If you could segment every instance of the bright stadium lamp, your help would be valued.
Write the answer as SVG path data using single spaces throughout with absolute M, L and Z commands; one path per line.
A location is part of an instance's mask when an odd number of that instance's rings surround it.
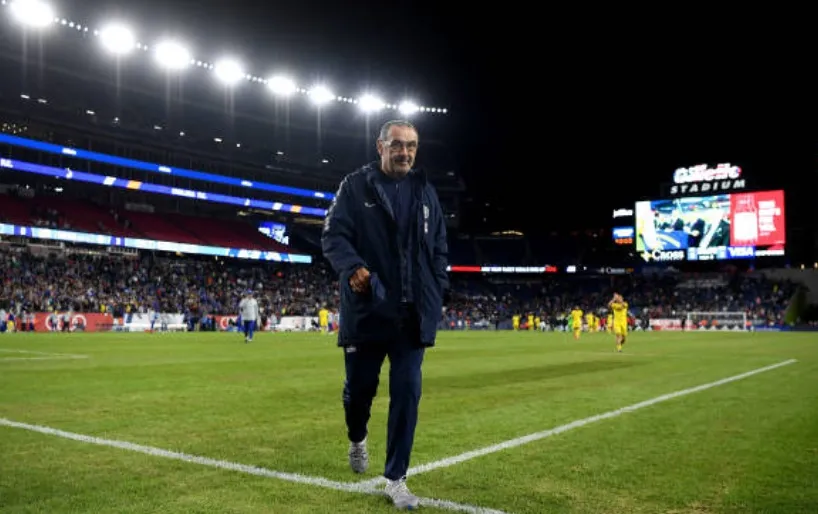
M 317 105 L 322 105 L 327 103 L 334 99 L 335 95 L 325 86 L 315 86 L 309 91 L 309 95 L 312 101 Z
M 406 115 L 413 114 L 419 111 L 419 106 L 411 101 L 403 101 L 399 106 L 399 110 L 402 114 Z
M 43 28 L 48 26 L 54 22 L 55 18 L 55 13 L 52 7 L 45 2 L 38 0 L 14 0 L 10 6 L 12 15 L 18 22 L 26 26 L 37 28 Z
M 236 84 L 245 77 L 245 73 L 240 63 L 234 59 L 227 58 L 217 62 L 214 67 L 214 72 L 217 78 L 226 85 L 231 86 Z
M 375 96 L 370 94 L 366 94 L 361 97 L 358 101 L 360 108 L 365 112 L 377 112 L 385 107 L 385 103 L 379 98 Z
M 268 80 L 268 87 L 274 94 L 282 96 L 290 96 L 297 90 L 297 86 L 293 80 L 287 77 L 278 75 L 273 77 Z
M 187 67 L 191 61 L 191 54 L 185 47 L 174 41 L 163 41 L 156 45 L 155 50 L 155 57 L 158 63 L 165 68 L 171 70 L 179 70 Z
M 102 29 L 99 34 L 100 39 L 104 47 L 109 51 L 117 55 L 123 55 L 128 53 L 134 49 L 136 45 L 135 37 L 132 31 L 126 26 L 121 24 L 116 23 L 107 26 Z

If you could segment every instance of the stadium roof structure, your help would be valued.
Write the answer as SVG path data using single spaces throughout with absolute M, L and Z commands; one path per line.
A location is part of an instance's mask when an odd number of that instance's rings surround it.
M 286 99 L 302 96 L 318 108 L 325 108 L 332 102 L 350 104 L 367 113 L 372 113 L 393 111 L 403 117 L 412 117 L 421 113 L 439 115 L 448 114 L 448 108 L 420 105 L 415 99 L 385 100 L 372 91 L 352 96 L 339 95 L 328 83 L 317 83 L 306 86 L 299 84 L 292 78 L 285 75 L 273 75 L 265 77 L 248 72 L 239 59 L 232 57 L 219 58 L 213 61 L 196 56 L 180 39 L 160 39 L 151 45 L 140 41 L 135 31 L 126 23 L 115 21 L 97 28 L 66 18 L 49 3 L 42 0 L 0 0 L 0 6 L 5 7 L 9 15 L 28 30 L 41 31 L 56 27 L 84 36 L 96 37 L 102 46 L 120 59 L 150 56 L 153 61 L 169 73 L 182 74 L 189 68 L 196 68 L 210 73 L 227 88 L 236 88 L 245 82 L 265 87 L 276 97 Z

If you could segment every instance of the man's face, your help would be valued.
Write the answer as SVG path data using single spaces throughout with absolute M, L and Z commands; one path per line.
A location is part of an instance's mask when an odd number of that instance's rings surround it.
M 385 140 L 378 140 L 377 145 L 378 152 L 381 158 L 381 167 L 384 172 L 391 175 L 404 175 L 410 171 L 414 164 L 418 147 L 418 134 L 413 128 L 402 126 L 392 126 L 389 131 L 388 136 Z

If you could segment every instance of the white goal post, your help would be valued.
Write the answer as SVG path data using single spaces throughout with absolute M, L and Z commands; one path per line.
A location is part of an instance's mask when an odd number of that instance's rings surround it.
M 698 312 L 694 311 L 685 313 L 684 331 L 715 330 L 722 330 L 739 331 L 752 330 L 752 324 L 748 322 L 747 312 L 732 311 Z

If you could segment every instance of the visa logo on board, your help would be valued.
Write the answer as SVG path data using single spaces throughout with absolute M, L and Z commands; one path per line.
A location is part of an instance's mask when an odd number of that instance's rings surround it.
M 755 255 L 755 247 L 727 247 L 729 258 L 753 258 Z

